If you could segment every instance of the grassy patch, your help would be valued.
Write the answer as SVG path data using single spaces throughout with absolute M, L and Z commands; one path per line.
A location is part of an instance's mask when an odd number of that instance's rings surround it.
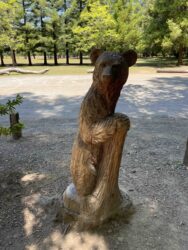
M 92 68 L 92 66 L 86 65 L 81 65 L 83 66 L 77 65 L 67 65 L 51 66 L 47 65 L 49 66 L 25 66 L 20 68 L 31 70 L 42 70 L 47 68 L 50 70 L 45 74 L 50 75 L 80 75 L 87 74 L 87 71 Z
M 90 61 L 89 58 L 84 58 L 84 61 L 83 61 L 85 65 L 79 65 L 79 59 L 77 58 L 70 58 L 70 65 L 66 65 L 65 62 L 65 58 L 62 58 L 58 59 L 59 65 L 54 67 L 53 62 L 53 58 L 49 59 L 48 60 L 49 65 L 45 66 L 41 65 L 43 64 L 43 59 L 42 57 L 38 57 L 32 58 L 33 66 L 27 66 L 27 58 L 17 56 L 18 67 L 25 69 L 32 70 L 42 70 L 48 68 L 49 68 L 49 71 L 45 74 L 50 75 L 78 75 L 89 74 L 86 72 L 94 67 L 90 65 Z M 155 73 L 157 68 L 163 68 L 168 67 L 172 68 L 176 67 L 177 60 L 174 58 L 170 58 L 154 57 L 152 58 L 140 58 L 137 60 L 137 64 L 135 66 L 131 67 L 130 71 L 134 73 L 139 73 L 150 74 Z M 10 67 L 11 65 L 11 61 L 10 57 L 5 57 L 5 64 L 9 64 Z M 183 61 L 187 64 L 188 64 L 188 60 Z M 12 74 L 10 75 L 17 75 L 16 73 Z

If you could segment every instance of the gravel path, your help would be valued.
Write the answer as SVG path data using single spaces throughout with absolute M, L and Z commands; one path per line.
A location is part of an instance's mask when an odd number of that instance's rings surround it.
M 77 117 L 79 109 L 79 105 L 84 95 L 87 91 L 91 83 L 92 79 L 92 75 L 78 76 L 46 76 L 31 76 L 1 77 L 0 80 L 0 102 L 5 101 L 9 98 L 14 97 L 16 92 L 22 94 L 26 99 L 19 109 L 21 116 L 26 120 L 52 117 L 57 116 L 64 118 L 73 118 Z M 124 87 L 116 110 L 125 113 L 132 117 L 136 117 L 144 115 L 165 115 L 183 118 L 188 118 L 188 74 L 184 75 L 164 74 L 156 74 L 152 75 L 148 74 L 137 74 L 133 75 L 130 75 L 128 81 Z
M 127 192 L 133 201 L 135 210 L 129 219 L 113 221 L 104 225 L 95 231 L 78 234 L 71 232 L 64 237 L 65 225 L 54 222 L 56 210 L 56 198 L 60 195 L 71 180 L 69 168 L 71 149 L 77 126 L 76 121 L 79 109 L 79 105 L 91 82 L 91 75 L 81 76 L 28 76 L 0 77 L 0 102 L 4 102 L 18 93 L 22 94 L 25 98 L 24 102 L 19 108 L 20 115 L 26 126 L 24 130 L 24 137 L 18 141 L 14 141 L 10 138 L 0 138 L 0 249 L 20 250 L 25 249 L 31 250 L 80 249 L 157 250 L 188 250 L 188 168 L 182 164 L 188 130 L 188 75 L 169 75 L 165 74 L 143 75 L 131 75 L 123 91 L 116 110 L 129 115 L 132 126 L 127 138 L 124 149 L 119 181 L 121 189 Z M 0 123 L 7 124 L 7 120 L 3 118 Z

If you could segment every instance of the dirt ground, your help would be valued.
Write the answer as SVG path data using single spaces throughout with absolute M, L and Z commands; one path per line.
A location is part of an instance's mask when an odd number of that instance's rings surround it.
M 117 110 L 127 114 L 130 118 L 132 125 L 127 137 L 124 148 L 119 180 L 119 184 L 122 190 L 128 193 L 134 203 L 134 211 L 129 218 L 121 218 L 111 221 L 92 231 L 78 233 L 71 231 L 65 234 L 66 225 L 54 221 L 57 210 L 57 201 L 71 180 L 69 169 L 72 145 L 77 126 L 77 119 L 80 103 L 91 82 L 91 75 L 81 76 L 28 76 L 0 77 L 0 102 L 2 103 L 19 93 L 25 97 L 24 102 L 19 108 L 20 115 L 26 127 L 23 132 L 23 138 L 18 141 L 14 141 L 9 137 L 0 139 L 0 249 L 13 250 L 61 250 L 76 249 L 109 250 L 188 250 L 188 167 L 182 165 L 188 133 L 188 75 L 146 74 L 148 75 L 131 75 L 121 95 Z M 0 123 L 4 125 L 8 123 L 7 119 L 1 118 Z

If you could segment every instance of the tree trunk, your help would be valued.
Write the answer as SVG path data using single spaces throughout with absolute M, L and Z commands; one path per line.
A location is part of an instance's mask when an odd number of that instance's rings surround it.
M 188 140 L 187 138 L 187 143 L 184 157 L 183 164 L 186 166 L 188 166 Z
M 79 196 L 79 189 L 78 184 L 75 188 L 74 184 L 69 185 L 63 195 L 64 203 L 65 208 L 71 211 L 76 214 L 77 213 L 80 215 L 77 218 L 76 229 L 84 229 L 88 228 L 93 227 L 100 224 L 109 218 L 111 218 L 115 215 L 125 213 L 132 204 L 129 199 L 128 195 L 122 193 L 119 188 L 118 183 L 119 171 L 122 155 L 125 138 L 130 126 L 130 122 L 127 116 L 122 114 L 115 114 L 110 117 L 112 123 L 116 124 L 117 121 L 118 125 L 119 123 L 118 128 L 112 138 L 103 145 L 102 156 L 98 167 L 97 180 L 94 190 L 90 195 Z M 73 156 L 78 153 L 82 157 L 83 157 L 82 153 L 78 151 L 80 146 L 76 147 L 74 145 L 72 153 Z M 82 191 L 80 188 L 80 193 L 86 189 L 88 184 L 86 182 Z M 76 175 L 75 178 L 79 179 L 79 175 Z M 93 180 L 90 178 L 90 185 Z
M 83 55 L 81 51 L 79 54 L 80 61 L 80 65 L 84 64 L 83 63 Z
M 10 127 L 12 128 L 17 124 L 19 123 L 19 113 L 14 113 L 16 114 L 12 113 L 14 114 L 10 114 Z M 22 136 L 22 129 L 18 129 L 12 133 L 12 135 L 13 139 L 14 139 L 16 140 L 21 138 Z
M 49 70 L 47 69 L 41 70 L 39 71 L 25 70 L 18 68 L 5 68 L 7 69 L 0 70 L 0 75 L 9 74 L 12 72 L 20 73 L 25 74 L 43 74 L 47 72 Z
M 29 66 L 32 66 L 31 54 L 29 50 L 27 53 L 28 61 Z
M 69 65 L 69 46 L 67 41 L 65 45 L 66 60 L 66 64 Z M 64 3 L 64 9 L 66 12 L 67 8 L 67 1 L 65 0 Z M 65 22 L 65 27 L 67 26 L 68 22 L 67 18 L 65 18 L 64 24 Z M 65 33 L 67 34 L 67 30 L 65 28 Z
M 58 65 L 57 52 L 57 46 L 58 45 L 54 44 L 54 64 L 57 65 Z
M 1 66 L 5 66 L 4 62 L 4 58 L 3 53 L 0 53 L 1 65 Z
M 11 54 L 12 62 L 13 67 L 17 65 L 16 56 L 15 50 L 11 50 Z
M 44 65 L 45 65 L 49 64 L 47 62 L 47 54 L 45 50 L 43 56 L 44 54 Z
M 83 63 L 83 55 L 81 51 L 79 55 L 80 59 L 80 65 L 84 64 Z M 79 3 L 79 8 L 81 14 L 83 7 L 83 5 L 82 0 L 80 0 Z
M 183 65 L 183 47 L 184 46 L 180 45 L 178 53 L 178 63 L 177 64 L 178 66 Z
M 101 223 L 107 219 L 119 213 L 121 211 L 118 209 L 122 208 L 122 204 L 124 197 L 128 201 L 125 205 L 124 209 L 126 210 L 130 203 L 127 197 L 123 196 L 123 195 L 120 191 L 118 184 L 119 171 L 123 148 L 126 135 L 129 128 L 129 121 L 126 116 L 122 120 L 118 130 L 114 135 L 112 139 L 107 142 L 104 147 L 103 156 L 100 163 L 98 175 L 97 184 L 95 189 L 91 196 L 84 201 L 83 207 L 81 210 L 80 217 L 78 223 L 81 227 L 93 226 L 97 225 Z
M 66 43 L 66 64 L 69 65 L 69 50 L 68 43 Z

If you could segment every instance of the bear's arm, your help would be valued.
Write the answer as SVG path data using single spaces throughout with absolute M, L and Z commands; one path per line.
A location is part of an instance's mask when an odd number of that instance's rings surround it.
M 127 130 L 128 130 L 130 126 L 130 122 L 128 117 L 125 115 L 120 113 L 116 113 L 92 125 L 90 132 L 90 142 L 91 144 L 95 144 L 102 143 L 108 140 L 113 137 L 113 136 L 117 131 L 121 130 L 121 128 L 126 126 Z

